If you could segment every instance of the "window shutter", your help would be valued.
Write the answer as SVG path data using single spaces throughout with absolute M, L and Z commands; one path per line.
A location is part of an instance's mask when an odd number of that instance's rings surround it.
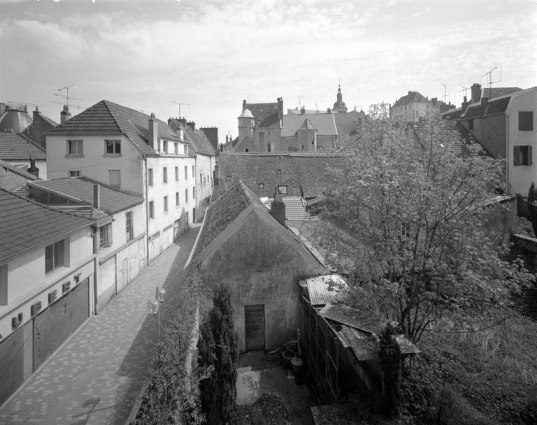
M 516 166 L 520 165 L 520 146 L 514 146 L 514 165 Z
M 107 226 L 108 240 L 108 245 L 112 245 L 113 243 L 113 239 L 112 224 L 110 224 Z
M 528 165 L 532 165 L 532 146 L 530 146 L 532 145 L 528 146 Z

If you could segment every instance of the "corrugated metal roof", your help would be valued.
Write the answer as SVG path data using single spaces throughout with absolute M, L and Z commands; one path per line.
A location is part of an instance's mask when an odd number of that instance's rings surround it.
M 376 337 L 368 333 L 352 327 L 344 325 L 341 325 L 341 331 L 338 332 L 338 337 L 344 340 L 347 346 L 352 349 L 358 360 L 359 361 L 380 360 L 379 352 L 380 348 Z
M 339 323 L 347 325 L 372 333 L 380 334 L 382 327 L 380 323 L 372 317 L 370 313 L 366 311 L 362 311 L 342 304 L 328 304 L 318 312 L 323 317 Z
M 346 282 L 338 275 L 326 275 L 324 276 L 319 276 L 311 278 L 306 281 L 308 289 L 309 298 L 312 305 L 325 305 L 334 300 L 337 295 L 348 288 Z

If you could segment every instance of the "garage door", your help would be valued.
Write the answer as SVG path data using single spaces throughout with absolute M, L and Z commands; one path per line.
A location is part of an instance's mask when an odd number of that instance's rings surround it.
M 48 308 L 34 319 L 34 354 L 33 361 L 35 370 L 71 335 L 82 325 L 89 316 L 89 278 L 87 278 L 71 291 Z
M 265 349 L 265 318 L 264 305 L 247 305 L 245 308 L 245 339 L 246 351 L 256 351 Z

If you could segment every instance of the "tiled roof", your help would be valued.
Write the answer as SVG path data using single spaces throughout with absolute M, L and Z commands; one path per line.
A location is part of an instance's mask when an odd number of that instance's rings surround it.
M 509 102 L 511 98 L 510 96 L 506 97 L 505 97 L 490 101 L 487 108 L 486 115 L 488 115 L 503 114 L 506 110 L 508 106 Z
M 192 142 L 197 153 L 208 156 L 216 156 L 217 153 L 207 137 L 203 131 L 198 129 L 193 130 L 187 126 L 186 131 Z
M 0 167 L 4 168 L 7 171 L 17 174 L 30 180 L 39 180 L 39 178 L 32 174 L 24 170 L 14 166 L 2 160 L 0 160 Z
M 10 160 L 29 160 L 30 156 L 34 159 L 39 160 L 46 160 L 46 153 L 42 148 L 34 144 L 33 142 L 19 134 L 0 132 L 0 159 L 7 161 Z
M 250 205 L 253 201 L 247 194 L 244 189 L 244 185 L 240 182 L 236 182 L 232 187 L 225 192 L 215 201 L 210 206 L 206 220 L 206 226 L 199 250 L 200 251 L 204 248 L 228 226 L 232 222 L 237 218 L 242 211 Z
M 501 114 L 505 113 L 511 99 L 511 95 L 506 96 L 495 99 L 489 101 L 484 111 L 481 102 L 472 104 L 469 106 L 464 114 L 460 116 L 460 119 L 471 119 L 481 117 L 494 115 Z
M 447 150 L 460 157 L 468 156 L 470 152 L 467 145 L 475 141 L 474 137 L 458 122 L 442 122 L 443 126 L 435 126 L 434 131 L 434 138 L 435 142 L 441 144 Z M 421 143 L 430 140 L 432 128 L 427 122 L 422 121 L 410 124 Z M 453 137 L 455 133 L 459 137 Z
M 54 210 L 42 205 L 0 189 L 0 260 L 16 255 L 60 239 L 67 236 L 77 230 L 89 225 L 95 221 Z
M 418 92 L 409 91 L 408 94 L 402 97 L 394 103 L 393 107 L 397 107 L 415 103 L 429 102 L 427 99 Z
M 323 114 L 304 114 L 298 115 L 292 114 L 283 116 L 283 120 L 282 137 L 291 137 L 295 135 L 306 119 L 308 119 L 316 130 L 318 136 L 337 136 L 337 131 L 334 116 L 336 114 L 330 114 L 327 113 Z
M 462 108 L 458 108 L 458 109 L 451 110 L 446 112 L 442 114 L 442 117 L 448 120 L 454 120 L 460 118 L 460 117 L 462 113 Z
M 114 103 L 106 100 L 103 100 L 94 105 L 60 125 L 48 131 L 46 135 L 120 135 L 125 134 L 133 141 L 144 154 L 154 154 L 156 153 L 152 147 L 148 145 L 148 129 L 150 116 L 143 113 Z M 178 137 L 174 131 L 163 121 L 156 119 L 158 127 L 158 134 L 160 138 L 164 138 L 175 141 L 179 141 Z
M 308 279 L 306 281 L 310 303 L 313 305 L 325 305 L 335 300 L 337 296 L 348 288 L 347 283 L 338 275 L 327 275 L 323 276 L 319 276 Z
M 247 103 L 243 105 L 245 109 L 246 107 L 251 113 L 256 121 L 261 120 L 260 127 L 267 127 L 272 125 L 278 122 L 278 102 L 275 103 L 253 103 L 249 104 Z
M 482 97 L 487 97 L 491 99 L 518 92 L 524 90 L 518 87 L 493 87 L 491 88 L 484 88 L 483 91 Z
M 460 119 L 470 119 L 480 117 L 484 115 L 483 113 L 483 109 L 480 103 L 479 104 L 475 104 L 468 107 L 464 115 L 461 115 Z
M 245 154 L 231 153 L 220 153 L 220 181 L 226 184 L 227 177 L 230 177 L 232 182 L 241 180 L 259 196 L 273 196 L 275 187 L 279 185 L 287 185 L 288 196 L 302 196 L 306 197 L 319 196 L 338 183 L 338 178 L 331 170 L 345 167 L 346 159 L 341 156 L 315 153 L 307 154 L 261 154 L 249 153 Z M 264 189 L 259 188 L 259 184 L 264 184 Z
M 346 113 L 339 113 L 333 114 L 337 130 L 338 135 L 341 136 L 348 135 L 360 128 L 360 125 L 365 125 L 366 115 L 362 112 L 353 111 Z
M 142 197 L 135 196 L 102 184 L 86 177 L 78 177 L 74 178 L 63 178 L 51 180 L 43 180 L 30 183 L 28 186 L 42 189 L 49 192 L 65 195 L 73 200 L 89 205 L 93 205 L 93 188 L 95 184 L 100 184 L 100 209 L 105 212 L 111 214 L 130 208 L 143 202 Z

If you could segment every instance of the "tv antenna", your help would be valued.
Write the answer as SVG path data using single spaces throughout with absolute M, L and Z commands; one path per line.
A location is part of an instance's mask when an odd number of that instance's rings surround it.
M 178 105 L 178 118 L 181 118 L 181 112 L 180 114 L 181 105 L 186 105 L 190 106 L 190 104 L 189 103 L 185 103 L 173 101 L 170 101 L 170 102 L 175 104 Z
M 305 97 L 303 96 L 298 95 L 297 98 L 298 96 L 299 105 L 300 109 L 302 106 L 302 99 Z
M 62 98 L 66 100 L 66 105 L 68 109 L 69 106 L 69 100 L 72 99 L 82 101 L 82 99 L 71 97 L 69 95 L 69 88 L 74 86 L 76 84 L 72 84 L 67 86 L 56 89 L 53 93 L 54 95 Z M 65 90 L 65 94 L 63 94 L 64 89 Z M 75 106 L 77 105 L 72 105 Z
M 246 103 L 250 103 L 250 97 L 253 95 L 249 94 L 245 94 L 246 98 Z
M 459 94 L 460 92 L 464 92 L 464 97 L 467 97 L 467 93 L 470 88 L 468 87 L 464 87 L 461 83 L 460 87 L 462 88 L 459 90 Z
M 71 104 L 71 106 L 76 107 L 78 109 L 78 113 L 79 113 L 81 108 L 82 108 L 82 105 L 75 104 Z M 65 104 L 64 103 L 49 101 L 47 102 L 55 104 L 65 106 Z
M 489 93 L 491 90 L 492 84 L 496 83 L 501 82 L 501 68 L 496 67 L 494 68 L 480 77 L 480 84 L 483 77 L 487 77 L 487 84 L 489 88 Z M 497 69 L 499 69 L 499 79 L 495 81 L 493 81 L 492 73 Z
M 451 93 L 447 93 L 447 86 L 444 84 L 441 85 L 444 87 L 443 100 L 444 104 L 447 104 L 447 98 L 450 94 Z
M 39 107 L 37 106 L 43 107 L 44 105 L 39 104 L 35 104 L 26 102 L 12 101 L 7 100 L 6 103 L 8 103 L 12 105 L 16 105 L 17 106 L 16 109 L 20 109 L 24 106 L 26 107 L 29 105 Z

